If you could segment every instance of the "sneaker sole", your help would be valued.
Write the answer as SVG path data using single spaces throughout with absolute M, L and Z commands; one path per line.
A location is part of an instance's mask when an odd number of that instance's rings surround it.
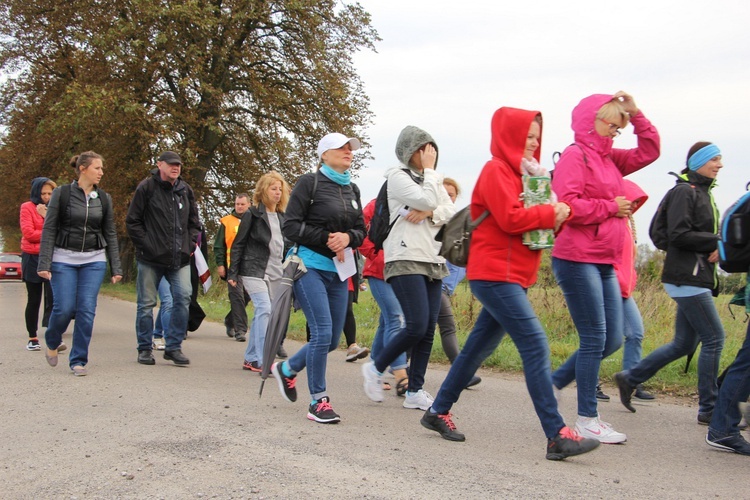
M 31 351 L 39 351 L 41 350 L 41 346 L 29 347 L 27 345 L 26 350 Z
M 405 401 L 402 406 L 407 409 L 418 409 L 424 411 L 428 410 L 432 405 L 431 403 L 427 405 L 423 405 L 407 404 Z
M 340 422 L 340 417 L 334 417 L 330 419 L 320 419 L 322 418 L 316 416 L 311 413 L 307 413 L 307 418 L 312 421 L 325 424 L 335 424 Z
M 705 439 L 706 443 L 710 446 L 716 449 L 727 452 L 734 453 L 743 454 L 730 447 L 713 442 L 708 439 L 708 434 Z
M 574 452 L 566 453 L 547 453 L 546 458 L 548 460 L 557 461 L 564 460 L 565 458 L 582 455 L 592 451 L 598 448 L 601 442 L 597 442 L 597 444 L 591 448 L 585 449 L 582 448 Z
M 278 387 L 281 394 L 284 399 L 289 402 L 293 404 L 296 400 L 296 396 L 294 400 L 287 396 L 285 386 L 284 388 L 283 376 L 279 372 L 279 363 L 274 363 L 271 368 L 271 372 L 274 378 L 277 382 Z

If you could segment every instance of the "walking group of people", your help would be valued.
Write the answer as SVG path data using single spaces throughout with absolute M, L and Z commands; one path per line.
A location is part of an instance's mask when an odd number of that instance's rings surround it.
M 297 401 L 296 378 L 305 368 L 310 397 L 307 418 L 320 423 L 338 423 L 326 382 L 327 354 L 338 347 L 351 302 L 348 276 L 341 276 L 342 266 L 357 248 L 367 257 L 363 273 L 382 312 L 368 362 L 361 367 L 364 392 L 374 402 L 384 401 L 384 372 L 392 371 L 405 408 L 424 410 L 420 424 L 451 441 L 465 441 L 450 415 L 463 390 L 480 382 L 476 372 L 507 332 L 520 352 L 528 391 L 547 441 L 546 458 L 554 461 L 592 451 L 602 443 L 624 443 L 628 437 L 603 420 L 596 401 L 600 362 L 624 345 L 623 370 L 614 377 L 626 408 L 636 390 L 643 399 L 650 397 L 641 386 L 665 365 L 690 352 L 700 342 L 698 423 L 710 425 L 706 440 L 712 446 L 748 455 L 750 446 L 739 433 L 740 403 L 749 398 L 748 339 L 719 390 L 717 379 L 724 332 L 715 307 L 718 213 L 711 192 L 723 161 L 718 146 L 705 142 L 695 143 L 670 195 L 666 220 L 669 241 L 662 279 L 666 291 L 677 303 L 674 340 L 641 360 L 643 323 L 632 293 L 635 286 L 635 230 L 631 216 L 649 196 L 624 177 L 653 163 L 661 153 L 659 133 L 627 93 L 588 95 L 572 110 L 573 143 L 563 151 L 551 181 L 549 203 L 529 204 L 527 176 L 547 176 L 539 164 L 543 124 L 540 111 L 501 107 L 491 120 L 491 159 L 485 164 L 471 195 L 471 218 L 487 214 L 473 231 L 467 268 L 448 267 L 438 252 L 437 231 L 454 216 L 458 185 L 438 172 L 438 142 L 426 131 L 410 125 L 401 130 L 395 149 L 399 165 L 385 172 L 390 229 L 381 249 L 367 238 L 368 223 L 378 208 L 373 201 L 363 208 L 358 187 L 351 180 L 350 166 L 361 141 L 339 133 L 327 134 L 317 145 L 318 169 L 300 177 L 293 189 L 274 171 L 259 178 L 253 196 L 238 194 L 234 212 L 223 219 L 214 245 L 218 273 L 227 280 L 231 309 L 225 320 L 228 335 L 248 343 L 242 368 L 261 372 L 265 338 L 286 255 L 294 253 L 307 269 L 293 284 L 294 297 L 307 319 L 310 341 L 289 358 L 270 366 L 284 400 Z M 29 304 L 26 315 L 30 349 L 37 347 L 36 322 L 45 280 L 50 280 L 54 299 L 46 335 L 46 359 L 53 367 L 63 346 L 61 336 L 74 316 L 75 326 L 69 364 L 74 375 L 85 375 L 97 294 L 109 259 L 113 283 L 122 277 L 110 197 L 97 186 L 103 174 L 103 158 L 89 151 L 70 160 L 79 179 L 58 189 L 47 178 L 33 180 L 31 205 L 22 207 L 24 234 L 24 263 L 38 259 L 35 276 L 28 276 Z M 189 263 L 202 229 L 192 189 L 180 177 L 182 161 L 178 154 L 166 151 L 158 159 L 156 169 L 137 186 L 125 222 L 135 248 L 138 268 L 136 326 L 139 364 L 154 365 L 153 312 L 162 278 L 168 283 L 172 302 L 171 316 L 164 328 L 164 359 L 182 366 L 190 363 L 180 347 L 186 331 L 191 289 Z M 579 349 L 555 371 L 551 371 L 548 340 L 526 294 L 537 278 L 542 252 L 524 236 L 536 230 L 555 231 L 552 266 L 579 336 Z M 448 297 L 464 273 L 483 308 L 460 353 Z M 435 397 L 425 390 L 425 377 L 437 323 L 451 367 Z M 576 381 L 577 420 L 568 427 L 558 409 L 559 397 L 570 383 Z M 638 143 L 634 149 L 615 149 L 613 140 L 631 123 Z M 255 314 L 249 327 L 245 308 L 252 300 Z M 351 346 L 353 360 L 368 353 Z M 47 209 L 37 208 L 50 195 Z

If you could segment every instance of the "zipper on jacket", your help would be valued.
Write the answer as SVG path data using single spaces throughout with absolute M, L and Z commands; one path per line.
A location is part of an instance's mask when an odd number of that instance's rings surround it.
M 82 245 L 81 252 L 84 252 L 87 230 L 87 226 L 89 214 L 89 204 L 90 198 L 84 193 L 86 209 L 86 214 L 84 224 L 83 236 L 82 241 Z

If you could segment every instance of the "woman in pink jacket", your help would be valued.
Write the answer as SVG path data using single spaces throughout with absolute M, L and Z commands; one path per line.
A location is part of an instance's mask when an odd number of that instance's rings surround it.
M 25 321 L 28 334 L 27 351 L 37 351 L 41 350 L 37 335 L 40 306 L 44 297 L 44 310 L 42 322 L 42 326 L 46 328 L 52 311 L 53 297 L 50 281 L 41 278 L 37 274 L 38 259 L 42 232 L 48 204 L 53 190 L 57 187 L 55 182 L 45 177 L 37 177 L 32 180 L 31 187 L 30 200 L 23 203 L 20 208 L 20 216 L 22 263 L 22 275 L 27 291 L 27 303 L 25 311 Z
M 600 420 L 597 408 L 596 389 L 600 364 L 604 353 L 616 351 L 622 343 L 623 327 L 622 297 L 614 266 L 620 264 L 627 230 L 627 218 L 632 212 L 631 203 L 625 196 L 622 177 L 648 165 L 659 157 L 660 143 L 658 132 L 639 110 L 632 97 L 623 91 L 612 95 L 595 94 L 583 99 L 572 111 L 572 125 L 576 142 L 565 150 L 556 166 L 552 183 L 559 200 L 572 206 L 572 215 L 557 237 L 552 254 L 553 271 L 562 290 L 580 339 L 579 349 L 551 376 L 554 386 L 561 390 L 575 379 L 577 383 L 578 418 L 575 429 L 582 437 L 597 439 L 603 443 L 622 443 L 628 438 Z M 632 122 L 639 146 L 629 150 L 613 148 L 613 140 L 628 123 Z

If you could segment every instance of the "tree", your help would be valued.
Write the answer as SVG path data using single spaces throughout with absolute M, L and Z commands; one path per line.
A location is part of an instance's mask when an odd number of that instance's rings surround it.
M 353 68 L 352 55 L 360 49 L 373 49 L 378 36 L 362 6 L 329 0 L 187 0 L 183 2 L 144 0 L 6 0 L 0 8 L 0 70 L 7 78 L 0 86 L 0 122 L 6 129 L 0 148 L 0 171 L 5 179 L 14 179 L 0 213 L 0 224 L 17 224 L 17 206 L 27 198 L 30 178 L 40 175 L 67 182 L 73 178 L 65 163 L 72 154 L 91 149 L 106 157 L 103 185 L 113 196 L 121 230 L 128 201 L 139 180 L 146 176 L 155 156 L 163 149 L 176 149 L 185 159 L 184 177 L 195 189 L 206 223 L 211 223 L 230 206 L 237 191 L 251 191 L 257 177 L 273 168 L 293 182 L 314 164 L 316 141 L 327 132 L 338 131 L 367 139 L 363 129 L 371 122 L 368 99 Z

